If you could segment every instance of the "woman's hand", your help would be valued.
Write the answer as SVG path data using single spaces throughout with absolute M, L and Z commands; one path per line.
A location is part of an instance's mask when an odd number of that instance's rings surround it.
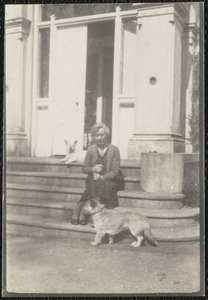
M 104 180 L 103 176 L 98 173 L 94 173 L 93 175 L 93 179 L 96 180 Z
M 95 180 L 99 180 L 100 178 L 100 174 L 98 173 L 94 173 L 93 176 L 94 181 Z
M 93 172 L 96 173 L 101 173 L 103 169 L 103 165 L 102 164 L 98 164 L 93 167 Z

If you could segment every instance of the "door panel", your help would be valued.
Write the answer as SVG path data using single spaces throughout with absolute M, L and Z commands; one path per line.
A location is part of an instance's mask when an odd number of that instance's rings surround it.
M 64 139 L 70 139 L 78 140 L 78 147 L 81 149 L 83 145 L 84 123 L 84 114 L 85 92 L 86 70 L 87 39 L 87 26 L 80 26 L 78 27 L 66 27 L 57 29 L 56 40 L 55 76 L 55 91 L 54 130 L 53 155 L 58 155 L 65 154 L 65 148 Z

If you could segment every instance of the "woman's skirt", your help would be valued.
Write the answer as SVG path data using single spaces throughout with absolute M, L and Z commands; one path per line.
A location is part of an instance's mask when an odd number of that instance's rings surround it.
M 83 195 L 80 200 L 80 202 L 85 202 L 92 199 L 92 198 L 96 198 L 109 209 L 110 209 L 114 208 L 118 206 L 117 187 L 116 183 L 113 182 L 109 180 L 110 181 L 100 180 L 93 180 L 93 176 L 88 176 L 86 179 L 86 189 Z

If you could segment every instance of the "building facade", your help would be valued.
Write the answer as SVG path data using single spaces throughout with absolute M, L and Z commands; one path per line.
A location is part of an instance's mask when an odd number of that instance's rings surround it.
M 141 152 L 156 151 L 162 153 L 185 152 L 192 153 L 189 121 L 192 111 L 193 91 L 197 77 L 194 58 L 199 45 L 199 3 L 191 3 L 86 4 L 6 5 L 5 30 L 5 63 L 6 85 L 5 93 L 6 113 L 6 150 L 8 156 L 25 156 L 46 157 L 65 154 L 64 138 L 77 140 L 79 149 L 86 150 L 90 140 L 89 129 L 96 122 L 105 122 L 111 130 L 111 142 L 120 148 L 122 159 L 139 159 Z

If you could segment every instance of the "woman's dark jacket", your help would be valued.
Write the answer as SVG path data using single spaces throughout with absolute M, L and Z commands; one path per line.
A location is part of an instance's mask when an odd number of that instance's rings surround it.
M 107 155 L 106 170 L 104 176 L 103 174 L 103 179 L 107 181 L 113 179 L 118 175 L 120 166 L 120 155 L 118 147 L 117 147 L 113 145 L 109 144 L 108 147 L 106 155 Z M 98 160 L 98 147 L 95 143 L 88 148 L 85 158 L 83 166 L 83 172 L 90 175 L 93 174 L 92 168 L 97 164 Z

